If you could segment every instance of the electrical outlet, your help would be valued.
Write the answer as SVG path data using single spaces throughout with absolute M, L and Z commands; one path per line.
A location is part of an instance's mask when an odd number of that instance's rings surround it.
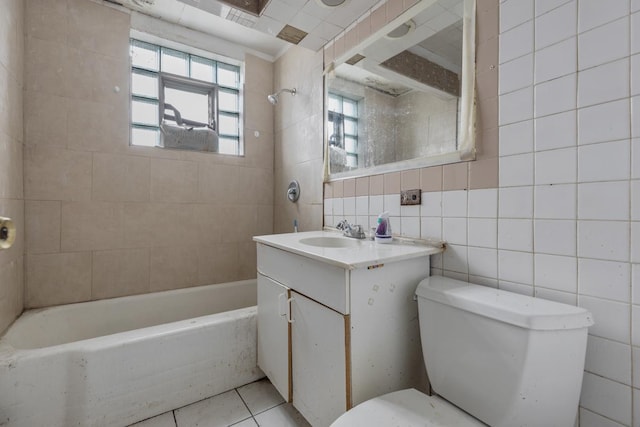
M 413 189 L 411 190 L 405 190 L 401 191 L 401 206 L 410 205 L 421 205 L 421 189 Z

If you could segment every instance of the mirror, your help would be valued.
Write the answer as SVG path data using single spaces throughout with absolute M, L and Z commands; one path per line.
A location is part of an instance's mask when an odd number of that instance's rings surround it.
M 329 170 L 331 179 L 366 175 L 473 159 L 475 155 L 474 129 L 475 125 L 474 93 L 475 89 L 475 0 L 422 0 L 362 43 L 335 60 L 333 70 L 326 75 L 325 87 L 326 129 L 325 163 Z

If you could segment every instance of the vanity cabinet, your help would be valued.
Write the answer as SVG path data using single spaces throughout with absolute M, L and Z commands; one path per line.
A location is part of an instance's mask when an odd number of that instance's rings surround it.
M 277 390 L 287 401 L 291 401 L 291 386 L 290 381 L 291 375 L 290 371 L 291 363 L 290 331 L 288 325 L 288 301 L 290 297 L 290 290 L 286 287 L 265 276 L 258 274 L 257 298 L 261 305 L 257 315 L 257 322 L 262 326 L 262 330 L 259 334 L 257 350 L 258 358 L 258 364 Z
M 429 255 L 440 251 L 417 251 L 412 256 L 386 260 L 382 255 L 394 249 L 376 247 L 374 242 L 364 243 L 372 254 L 371 263 L 350 261 L 347 254 L 355 249 L 349 248 L 329 259 L 290 249 L 282 245 L 270 246 L 269 236 L 261 236 L 257 239 L 258 281 L 258 364 L 285 399 L 293 404 L 314 427 L 327 426 L 352 406 L 384 393 L 411 387 L 424 390 L 427 385 L 420 343 L 416 303 L 413 298 L 418 282 L 429 275 Z

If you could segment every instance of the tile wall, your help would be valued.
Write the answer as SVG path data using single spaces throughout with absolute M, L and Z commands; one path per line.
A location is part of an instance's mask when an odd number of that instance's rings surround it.
M 27 1 L 26 6 L 25 116 L 25 155 L 26 277 L 25 307 L 30 308 L 237 280 L 255 277 L 255 245 L 251 239 L 253 235 L 272 233 L 273 226 L 273 111 L 265 98 L 273 90 L 273 63 L 249 55 L 245 57 L 245 158 L 129 146 L 129 50 L 130 14 L 122 10 L 87 0 Z
M 24 233 L 23 168 L 23 78 L 24 40 L 23 36 L 24 6 L 22 0 L 9 0 L 0 2 L 0 216 L 13 218 L 18 231 L 16 241 L 10 249 L 0 251 L 0 334 L 22 311 L 23 304 L 24 264 Z
M 432 260 L 434 273 L 586 307 L 593 313 L 596 323 L 590 330 L 580 412 L 580 426 L 640 426 L 640 304 L 640 237 L 640 138 L 640 0 L 503 0 L 494 18 L 480 18 L 492 2 L 479 0 L 478 92 L 481 121 L 498 110 L 494 99 L 482 91 L 499 93 L 498 129 L 483 130 L 483 135 L 499 132 L 498 163 L 491 166 L 500 173 L 494 185 L 477 187 L 472 166 L 485 160 L 447 166 L 334 182 L 325 186 L 325 223 L 332 224 L 344 217 L 366 225 L 382 210 L 390 210 L 395 231 L 404 235 L 441 238 L 450 242 L 448 251 Z M 482 47 L 483 22 L 499 22 L 498 88 L 484 81 L 485 64 L 493 64 L 492 47 Z M 424 193 L 420 208 L 400 207 L 398 192 L 404 188 L 421 188 Z
M 318 230 L 322 228 L 322 217 L 323 189 L 322 184 L 323 146 L 323 58 L 322 51 L 315 53 L 301 47 L 293 46 L 276 61 L 274 67 L 274 90 L 285 88 L 296 88 L 297 92 L 295 96 L 283 93 L 278 104 L 272 107 L 275 115 L 275 155 L 273 196 L 274 206 L 274 229 L 275 233 L 292 232 L 294 218 L 298 221 L 300 231 Z M 287 200 L 286 193 L 290 180 L 299 180 L 301 190 L 300 199 L 294 204 Z

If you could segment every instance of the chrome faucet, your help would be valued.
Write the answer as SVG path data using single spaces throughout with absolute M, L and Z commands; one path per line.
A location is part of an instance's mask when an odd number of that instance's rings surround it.
M 341 221 L 336 225 L 336 229 L 343 231 L 343 235 L 347 237 L 359 239 L 363 239 L 366 237 L 361 225 L 353 225 L 349 224 L 347 220 L 345 219 Z

